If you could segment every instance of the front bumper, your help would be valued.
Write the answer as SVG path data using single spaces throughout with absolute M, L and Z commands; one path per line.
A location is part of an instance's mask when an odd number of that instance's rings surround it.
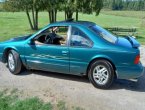
M 120 79 L 131 79 L 138 78 L 144 74 L 144 68 L 142 64 L 140 62 L 138 65 L 128 66 L 124 66 L 116 67 L 117 78 Z

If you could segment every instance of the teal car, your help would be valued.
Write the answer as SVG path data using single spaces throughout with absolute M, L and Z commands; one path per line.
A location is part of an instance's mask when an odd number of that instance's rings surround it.
M 67 21 L 63 21 L 50 24 L 41 30 L 34 34 L 20 37 L 17 37 L 4 42 L 0 43 L 0 59 L 3 63 L 7 63 L 10 72 L 16 75 L 20 73 L 24 68 L 29 69 L 40 70 L 61 73 L 76 75 L 81 76 L 87 75 L 90 81 L 95 87 L 105 89 L 110 87 L 113 82 L 115 78 L 120 79 L 130 79 L 139 78 L 143 74 L 144 68 L 140 61 L 140 52 L 139 48 L 140 44 L 132 37 L 120 37 L 116 36 L 99 26 L 94 23 L 86 21 L 73 21 L 69 20 Z

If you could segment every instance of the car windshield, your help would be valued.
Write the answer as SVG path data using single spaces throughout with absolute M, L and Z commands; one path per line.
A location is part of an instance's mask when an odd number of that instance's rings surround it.
M 95 25 L 90 27 L 91 29 L 92 30 L 97 34 L 106 40 L 112 43 L 115 43 L 117 39 L 117 37 L 105 29 L 104 29 L 99 26 Z

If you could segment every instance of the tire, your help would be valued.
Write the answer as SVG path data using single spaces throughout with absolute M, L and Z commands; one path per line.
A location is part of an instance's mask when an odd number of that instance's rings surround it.
M 97 88 L 103 89 L 107 89 L 107 88 L 111 87 L 112 84 L 114 80 L 114 72 L 115 74 L 113 67 L 110 62 L 109 62 L 105 60 L 98 60 L 94 62 L 93 62 L 90 67 L 88 74 L 89 79 L 92 84 Z
M 15 51 L 14 50 L 10 50 L 8 53 L 7 60 L 8 67 L 10 72 L 15 75 L 19 74 L 21 72 L 22 68 L 22 64 L 19 54 Z

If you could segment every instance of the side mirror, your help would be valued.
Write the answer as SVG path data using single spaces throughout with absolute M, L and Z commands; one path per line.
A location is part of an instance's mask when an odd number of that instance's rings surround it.
M 30 45 L 34 45 L 35 43 L 35 39 L 32 39 L 28 41 L 29 46 Z

